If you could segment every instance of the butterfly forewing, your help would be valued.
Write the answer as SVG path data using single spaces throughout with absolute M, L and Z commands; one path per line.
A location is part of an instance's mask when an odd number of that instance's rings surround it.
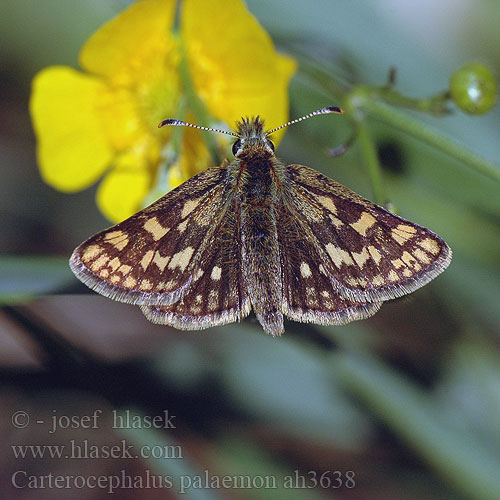
M 193 271 L 211 239 L 216 227 L 225 214 L 227 179 L 227 170 L 223 168 L 213 168 L 200 173 L 147 208 L 119 224 L 97 234 L 76 248 L 70 260 L 71 269 L 83 282 L 96 291 L 113 299 L 134 304 L 170 304 L 178 300 L 198 277 Z
M 303 224 L 287 206 L 286 195 L 278 207 L 278 233 L 283 281 L 283 312 L 287 317 L 296 321 L 309 322 L 328 325 L 333 324 L 344 324 L 355 320 L 367 318 L 379 310 L 381 303 L 363 303 L 350 300 L 341 296 L 334 287 L 331 279 L 322 264 L 318 249 L 307 235 L 307 230 Z
M 302 221 L 309 236 L 320 253 L 319 261 L 341 295 L 352 300 L 375 302 L 395 298 L 411 292 L 426 284 L 447 267 L 451 259 L 451 251 L 446 243 L 434 233 L 389 212 L 365 199 L 341 185 L 310 168 L 298 165 L 288 165 L 287 173 L 291 186 L 289 199 L 298 219 Z
M 249 314 L 251 308 L 245 284 L 242 278 L 241 267 L 241 248 L 239 242 L 239 208 L 234 199 L 225 215 L 217 227 L 205 251 L 193 272 L 200 278 L 191 285 L 189 292 L 174 304 L 166 306 L 142 306 L 141 308 L 147 318 L 156 323 L 170 325 L 177 328 L 195 330 L 224 324 L 240 320 Z

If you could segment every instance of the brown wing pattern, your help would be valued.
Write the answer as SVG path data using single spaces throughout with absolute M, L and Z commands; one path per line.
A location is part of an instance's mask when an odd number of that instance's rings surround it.
M 283 279 L 283 289 L 284 293 L 282 311 L 287 317 L 295 321 L 316 323 L 326 325 L 334 324 L 338 325 L 369 317 L 379 310 L 381 303 L 363 303 L 342 297 L 334 287 L 331 278 L 321 264 L 322 260 L 313 242 L 306 238 L 307 232 L 299 218 L 294 215 L 286 205 L 283 199 L 278 212 L 278 231 Z
M 167 324 L 179 329 L 197 330 L 241 320 L 249 314 L 251 307 L 247 292 L 242 278 L 239 221 L 239 211 L 237 205 L 233 202 L 229 207 L 224 218 L 218 226 L 212 236 L 200 261 L 193 270 L 194 274 L 200 276 L 198 280 L 192 284 L 188 292 L 177 303 L 166 306 L 140 306 L 143 312 L 149 320 L 155 323 Z
M 171 304 L 180 298 L 198 276 L 192 270 L 197 267 L 197 261 L 203 254 L 226 210 L 227 170 L 222 166 L 202 172 L 166 195 L 141 212 L 118 224 L 93 236 L 75 249 L 70 260 L 70 267 L 79 279 L 99 293 L 116 300 L 134 304 Z
M 293 184 L 288 201 L 292 210 L 304 225 L 304 230 L 316 242 L 315 246 L 319 254 L 317 262 L 322 264 L 325 274 L 329 276 L 338 292 L 344 297 L 361 302 L 378 302 L 407 294 L 423 286 L 444 270 L 451 260 L 451 250 L 441 238 L 427 229 L 403 219 L 372 203 L 341 185 L 310 168 L 298 165 L 288 165 L 286 169 L 288 181 Z

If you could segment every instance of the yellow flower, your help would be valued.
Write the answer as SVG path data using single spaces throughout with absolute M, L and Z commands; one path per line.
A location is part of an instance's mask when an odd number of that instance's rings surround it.
M 34 78 L 30 108 L 38 143 L 38 159 L 42 176 L 47 183 L 60 190 L 70 192 L 82 190 L 104 176 L 98 187 L 97 202 L 102 212 L 113 221 L 121 220 L 144 206 L 150 193 L 165 192 L 210 165 L 211 158 L 199 132 L 191 129 L 156 128 L 163 118 L 194 118 L 193 93 L 214 121 L 221 121 L 231 126 L 242 116 L 259 114 L 265 118 L 270 127 L 281 125 L 288 117 L 288 83 L 295 69 L 295 61 L 276 52 L 270 38 L 240 0 L 183 0 L 178 33 L 174 26 L 176 0 L 139 0 L 94 33 L 81 49 L 79 60 L 84 72 L 61 66 L 45 68 Z

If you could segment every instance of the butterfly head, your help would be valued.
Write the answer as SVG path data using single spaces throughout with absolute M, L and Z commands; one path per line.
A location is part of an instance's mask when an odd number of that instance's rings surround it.
M 275 147 L 264 127 L 264 121 L 258 116 L 254 118 L 243 118 L 237 125 L 237 131 L 238 139 L 233 143 L 232 152 L 237 157 L 245 151 L 267 151 L 270 155 L 274 154 Z

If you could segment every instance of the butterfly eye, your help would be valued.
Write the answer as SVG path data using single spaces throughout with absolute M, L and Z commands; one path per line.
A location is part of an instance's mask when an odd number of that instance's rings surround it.
M 267 139 L 267 143 L 270 148 L 273 152 L 275 151 L 275 147 L 272 141 L 268 140 Z
M 236 140 L 232 147 L 232 152 L 235 157 L 238 151 L 241 146 L 241 140 L 239 139 L 237 140 Z

